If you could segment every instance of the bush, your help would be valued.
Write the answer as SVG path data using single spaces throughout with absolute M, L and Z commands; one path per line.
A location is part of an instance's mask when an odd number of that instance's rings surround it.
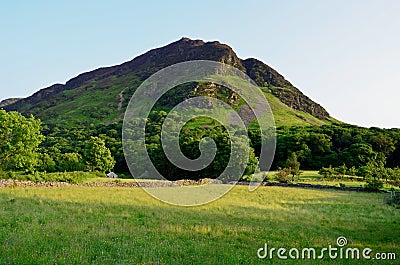
M 6 171 L 8 172 L 1 172 L 0 175 L 0 179 L 15 179 L 16 174 L 15 173 L 11 171 Z
M 396 168 L 388 170 L 388 176 L 389 178 L 388 183 L 394 186 L 396 186 L 400 187 L 400 170 L 399 168 Z
M 347 168 L 345 164 L 342 164 L 344 165 L 334 168 L 334 174 L 341 178 L 345 177 L 343 176 L 346 175 L 347 172 Z
M 281 183 L 286 183 L 290 182 L 291 178 L 289 177 L 291 170 L 292 169 L 286 168 L 279 168 L 277 173 L 274 176 L 275 180 L 276 180 Z
M 325 178 L 331 178 L 333 177 L 335 173 L 335 169 L 334 169 L 330 166 L 327 168 L 323 167 L 319 170 L 318 174 L 322 175 Z
M 357 171 L 355 167 L 354 166 L 350 168 L 348 168 L 346 173 L 348 174 L 346 175 L 352 176 L 356 176 Z
M 366 189 L 372 191 L 377 191 L 383 188 L 383 182 L 380 180 L 376 178 L 369 178 L 365 181 L 368 183 L 364 186 L 365 188 Z

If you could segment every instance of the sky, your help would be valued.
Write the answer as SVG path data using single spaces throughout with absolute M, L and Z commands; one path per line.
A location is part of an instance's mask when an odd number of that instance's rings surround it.
M 115 65 L 129 60 L 151 49 L 165 45 L 182 37 L 212 41 L 217 40 L 231 46 L 240 58 L 254 57 L 266 63 L 278 71 L 310 98 L 322 105 L 334 118 L 353 124 L 368 127 L 400 128 L 400 47 L 400 1 L 337 0 L 333 1 L 304 0 L 264 1 L 220 1 L 216 0 L 188 1 L 115 1 L 89 0 L 85 1 L 3 0 L 0 5 L 0 100 L 12 97 L 27 97 L 40 89 L 56 83 L 63 83 L 83 72 L 105 66 Z

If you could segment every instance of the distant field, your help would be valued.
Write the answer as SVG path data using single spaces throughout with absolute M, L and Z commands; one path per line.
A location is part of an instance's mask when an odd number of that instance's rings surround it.
M 294 183 L 302 183 L 323 185 L 336 186 L 340 186 L 340 184 L 344 185 L 347 187 L 364 187 L 366 183 L 361 177 L 345 175 L 345 176 L 332 179 L 323 178 L 323 176 L 319 175 L 317 170 L 304 170 L 299 177 L 296 175 Z M 84 181 L 84 183 L 99 182 L 107 182 L 111 181 L 126 182 L 136 182 L 136 179 L 118 179 L 118 180 L 101 177 L 95 178 L 89 178 Z M 271 171 L 267 173 L 268 181 L 274 181 L 274 176 L 278 171 Z M 388 190 L 392 188 L 396 190 L 400 190 L 399 187 L 392 186 L 385 183 L 384 185 L 384 189 Z M 150 179 L 140 179 L 140 182 L 155 181 Z M 264 172 L 256 174 L 261 176 L 265 174 Z
M 397 261 L 376 262 L 336 260 L 334 264 L 398 264 L 400 257 L 400 211 L 384 204 L 382 194 L 314 190 L 274 187 L 261 187 L 254 192 L 248 192 L 247 186 L 238 186 L 222 198 L 212 203 L 199 207 L 186 208 L 170 206 L 154 199 L 138 188 L 94 188 L 84 187 L 0 189 L 0 264 L 264 264 L 269 261 L 257 259 L 257 250 L 268 243 L 270 247 L 280 247 L 293 248 L 314 247 L 318 249 L 331 245 L 336 247 L 336 239 L 340 236 L 345 236 L 349 243 L 348 247 L 371 248 L 374 252 L 393 252 L 397 254 Z M 331 260 L 309 261 L 310 264 L 332 264 Z M 273 264 L 290 264 L 274 257 Z M 289 263 L 304 264 L 303 260 L 293 261 Z
M 344 185 L 347 187 L 364 187 L 366 183 L 362 178 L 363 177 L 351 176 L 345 175 L 345 176 L 332 179 L 325 179 L 320 174 L 319 176 L 318 171 L 312 170 L 306 170 L 302 171 L 301 175 L 295 177 L 295 183 L 300 183 L 315 184 L 322 185 L 337 186 Z M 400 188 L 384 183 L 384 190 L 389 190 L 393 188 L 399 192 Z M 269 171 L 268 176 L 269 180 L 273 180 L 273 177 L 276 171 Z

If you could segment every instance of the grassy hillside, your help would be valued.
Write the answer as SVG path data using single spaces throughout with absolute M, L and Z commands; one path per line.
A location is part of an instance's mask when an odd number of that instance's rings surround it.
M 50 124 L 83 125 L 105 123 L 121 120 L 123 114 L 134 89 L 141 84 L 136 76 L 132 75 L 126 77 L 117 79 L 113 76 L 106 80 L 99 82 L 91 82 L 73 90 L 65 90 L 52 96 L 50 100 L 45 100 L 34 107 L 29 104 L 22 105 L 20 111 L 24 113 L 28 112 L 40 118 L 46 123 Z
M 393 207 L 385 205 L 381 194 L 294 189 L 290 188 L 262 187 L 250 194 L 245 186 L 237 186 L 229 193 L 219 200 L 204 206 L 191 208 L 182 208 L 166 205 L 154 199 L 138 188 L 93 188 L 75 187 L 53 188 L 28 188 L 0 189 L 0 263 L 5 264 L 220 264 L 264 264 L 269 261 L 257 259 L 257 250 L 268 243 L 270 247 L 302 248 L 313 247 L 320 249 L 329 245 L 336 246 L 336 239 L 340 236 L 347 237 L 349 247 L 372 248 L 374 254 L 378 252 L 396 252 L 399 259 L 400 249 L 398 243 L 400 236 L 398 228 L 400 221 L 400 212 Z M 379 261 L 351 260 L 351 264 L 397 264 L 393 261 Z M 275 258 L 273 263 L 294 264 L 304 264 L 303 260 L 283 262 Z M 318 260 L 307 262 L 311 264 L 331 264 L 332 260 Z M 334 264 L 349 264 L 348 260 L 336 259 Z
M 306 112 L 295 110 L 289 107 L 283 103 L 276 97 L 272 94 L 268 92 L 263 92 L 270 106 L 273 113 L 275 122 L 277 127 L 284 126 L 300 126 L 319 125 L 329 124 L 335 121 L 331 118 L 324 120 L 319 119 Z
M 141 83 L 140 79 L 133 74 L 122 79 L 111 78 L 100 83 L 95 82 L 92 84 L 83 86 L 73 90 L 66 90 L 56 95 L 49 101 L 45 101 L 40 104 L 40 108 L 34 108 L 29 112 L 40 118 L 48 124 L 53 124 L 69 126 L 74 125 L 105 124 L 122 120 L 125 109 L 134 91 Z M 334 119 L 330 118 L 324 120 L 317 118 L 306 112 L 293 109 L 286 105 L 266 88 L 262 88 L 274 114 L 275 121 L 277 126 L 304 126 L 329 124 Z M 28 104 L 21 107 L 21 112 L 27 112 L 32 106 Z

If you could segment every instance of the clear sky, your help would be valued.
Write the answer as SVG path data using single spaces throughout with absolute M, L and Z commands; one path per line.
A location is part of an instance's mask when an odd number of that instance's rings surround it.
M 41 88 L 57 83 L 63 83 L 82 72 L 127 61 L 153 48 L 163 46 L 184 36 L 207 41 L 218 40 L 231 46 L 241 58 L 254 57 L 263 61 L 277 70 L 308 96 L 325 107 L 332 116 L 343 121 L 363 126 L 400 127 L 400 27 L 400 1 L 395 0 L 371 1 L 364 0 L 354 1 L 342 0 L 328 1 L 310 0 L 260 1 L 219 1 L 215 0 L 187 1 L 113 1 L 89 0 L 85 1 L 3 0 L 0 5 L 0 99 L 29 96 Z

